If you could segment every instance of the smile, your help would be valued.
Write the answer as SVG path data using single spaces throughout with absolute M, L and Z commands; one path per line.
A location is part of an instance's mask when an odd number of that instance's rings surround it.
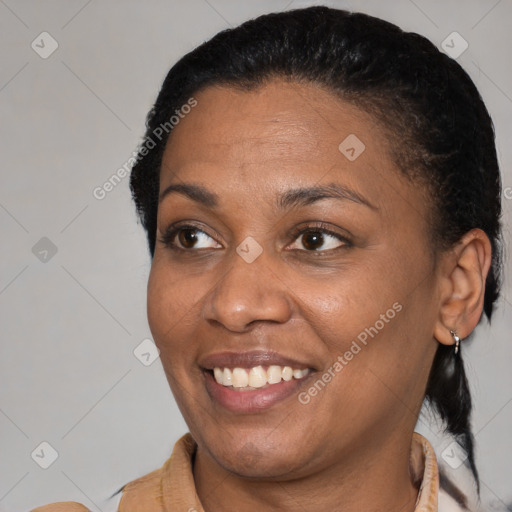
M 220 352 L 206 355 L 199 360 L 199 366 L 203 371 L 205 384 L 208 395 L 214 404 L 233 413 L 240 414 L 258 413 L 265 409 L 269 409 L 298 394 L 301 390 L 314 375 L 318 369 L 304 358 L 298 359 L 267 350 L 253 350 L 242 352 Z
M 294 369 L 289 366 L 272 365 L 265 367 L 259 365 L 248 369 L 239 367 L 231 368 L 227 368 L 214 367 L 213 370 L 214 377 L 217 383 L 226 387 L 231 387 L 239 391 L 248 391 L 278 384 L 282 381 L 290 381 L 293 379 L 302 379 L 310 373 L 310 369 Z

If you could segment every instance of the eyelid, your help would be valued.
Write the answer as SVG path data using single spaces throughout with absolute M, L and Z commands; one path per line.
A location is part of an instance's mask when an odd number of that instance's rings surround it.
M 159 237 L 159 241 L 167 247 L 177 250 L 182 250 L 187 252 L 198 251 L 205 248 L 196 249 L 192 248 L 183 248 L 173 242 L 173 240 L 179 232 L 180 230 L 191 229 L 204 234 L 213 240 L 218 244 L 222 246 L 222 243 L 218 241 L 219 236 L 210 234 L 204 227 L 199 225 L 192 221 L 183 220 L 176 223 L 172 224 L 165 228 Z
M 289 245 L 293 243 L 302 235 L 309 232 L 320 232 L 335 237 L 341 242 L 343 242 L 342 246 L 322 251 L 308 251 L 304 249 L 302 250 L 309 253 L 324 253 L 336 250 L 345 247 L 353 245 L 353 241 L 348 233 L 344 235 L 340 233 L 331 227 L 330 224 L 320 221 L 313 221 L 304 225 L 298 226 L 292 230 L 290 237 L 293 241 Z
M 345 235 L 332 228 L 330 224 L 320 221 L 305 222 L 293 229 L 289 236 L 292 239 L 286 247 L 293 243 L 302 235 L 309 232 L 319 232 L 337 238 L 343 245 L 330 249 L 316 251 L 303 249 L 302 251 L 310 253 L 325 253 L 353 245 L 352 237 L 347 233 Z M 203 225 L 199 224 L 194 221 L 187 220 L 183 220 L 168 226 L 158 238 L 159 242 L 172 249 L 189 252 L 198 251 L 208 248 L 197 248 L 199 249 L 181 247 L 172 241 L 181 230 L 186 229 L 192 229 L 202 233 L 209 237 L 222 247 L 224 245 L 218 240 L 221 238 L 218 234 L 213 235 L 209 233 L 210 229 L 206 230 Z M 292 249 L 296 251 L 301 249 Z

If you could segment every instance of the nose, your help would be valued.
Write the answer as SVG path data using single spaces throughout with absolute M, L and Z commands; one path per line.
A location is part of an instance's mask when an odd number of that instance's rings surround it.
M 205 299 L 204 303 L 204 316 L 210 323 L 220 324 L 232 332 L 244 332 L 260 322 L 284 323 L 289 320 L 292 314 L 292 303 L 287 286 L 283 282 L 277 275 L 277 269 L 272 268 L 269 259 L 263 254 L 250 264 L 235 252 L 228 263 L 229 269 L 225 272 Z

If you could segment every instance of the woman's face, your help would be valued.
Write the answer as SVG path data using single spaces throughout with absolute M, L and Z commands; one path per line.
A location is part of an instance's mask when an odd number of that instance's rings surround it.
M 420 407 L 436 346 L 432 331 L 438 314 L 438 288 L 427 224 L 428 206 L 423 189 L 406 180 L 395 167 L 384 132 L 367 114 L 316 86 L 275 81 L 247 93 L 227 87 L 209 87 L 195 96 L 197 104 L 174 128 L 162 161 L 157 241 L 149 282 L 148 311 L 150 325 L 170 386 L 199 449 L 211 462 L 242 476 L 278 478 L 304 475 L 383 450 L 393 441 L 407 449 Z

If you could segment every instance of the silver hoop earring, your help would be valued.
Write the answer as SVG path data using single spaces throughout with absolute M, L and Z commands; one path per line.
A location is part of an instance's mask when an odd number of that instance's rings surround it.
M 456 355 L 459 351 L 460 341 L 460 339 L 455 332 L 456 331 L 450 330 L 450 334 L 451 334 L 454 340 L 455 344 L 455 348 L 454 352 Z

